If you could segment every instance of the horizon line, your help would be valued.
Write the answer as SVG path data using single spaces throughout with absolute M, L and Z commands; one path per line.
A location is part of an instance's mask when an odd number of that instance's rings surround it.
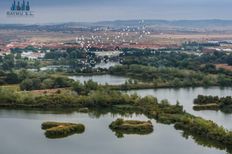
M 118 22 L 135 21 L 165 21 L 169 22 L 184 21 L 196 21 L 194 22 L 201 21 L 231 21 L 232 23 L 232 19 L 225 19 L 213 18 L 210 18 L 206 19 L 123 19 L 107 20 L 91 21 L 75 21 L 59 22 L 52 22 L 48 23 L 50 22 L 38 23 L 24 23 L 26 24 L 20 23 L 0 23 L 0 25 L 47 25 L 64 24 L 72 23 L 87 24 L 95 24 L 103 22 Z

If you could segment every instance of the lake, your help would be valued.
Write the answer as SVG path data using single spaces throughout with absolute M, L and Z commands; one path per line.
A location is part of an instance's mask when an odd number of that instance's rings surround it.
M 59 69 L 64 70 L 70 69 L 68 68 L 71 66 L 67 65 L 49 65 L 47 66 L 41 67 L 40 70 L 43 71 L 54 71 Z M 101 62 L 101 63 L 95 65 L 94 68 L 95 68 L 110 69 L 108 68 L 118 65 L 122 65 L 118 62 L 115 62 L 111 61 L 106 63 L 105 62 Z M 27 70 L 33 71 L 37 71 L 37 69 L 29 69 Z
M 67 65 L 48 65 L 50 66 L 41 67 L 40 70 L 43 71 L 54 71 L 59 69 L 64 70 L 66 70 L 70 67 Z
M 122 117 L 126 119 L 148 120 L 145 116 L 133 114 L 128 116 L 123 116 L 116 114 L 107 113 L 103 115 L 97 114 L 87 114 L 75 112 L 69 113 L 50 112 L 42 111 L 36 111 L 0 110 L 0 144 L 1 154 L 78 154 L 127 154 L 131 153 L 136 154 L 168 154 L 172 153 L 177 154 L 225 154 L 226 152 L 214 148 L 210 148 L 199 145 L 190 137 L 187 139 L 183 137 L 181 131 L 176 131 L 172 125 L 157 124 L 155 120 L 152 120 L 154 127 L 153 133 L 146 135 L 125 135 L 124 138 L 117 138 L 113 132 L 107 127 L 111 122 L 119 117 Z M 61 139 L 49 139 L 44 136 L 44 130 L 41 130 L 41 123 L 47 121 L 59 121 L 81 123 L 85 125 L 86 129 L 83 134 L 77 134 Z
M 78 153 L 83 154 L 127 154 L 131 153 L 136 154 L 149 154 L 153 153 L 158 154 L 168 154 L 172 153 L 177 154 L 197 154 L 225 154 L 225 151 L 211 147 L 199 145 L 192 137 L 187 137 L 180 131 L 174 129 L 173 125 L 165 125 L 157 123 L 155 120 L 151 120 L 154 126 L 154 132 L 147 135 L 125 135 L 124 138 L 117 138 L 113 132 L 107 127 L 110 123 L 119 117 L 127 119 L 144 120 L 148 120 L 148 118 L 142 115 L 135 115 L 123 116 L 116 114 L 92 114 L 94 113 L 87 114 L 75 112 L 67 113 L 39 111 L 7 110 L 0 110 L 0 144 L 1 154 L 54 154 L 74 154 Z M 135 93 L 142 96 L 151 95 L 156 97 L 160 100 L 165 99 L 169 100 L 170 103 L 174 104 L 178 101 L 183 105 L 185 110 L 188 112 L 201 117 L 212 120 L 219 124 L 231 130 L 232 130 L 232 114 L 226 114 L 219 111 L 195 111 L 192 109 L 193 101 L 199 94 L 219 96 L 219 97 L 232 95 L 232 88 L 221 88 L 217 87 L 205 88 L 201 87 L 199 88 L 181 88 L 177 89 L 173 88 L 138 90 L 126 91 L 130 94 Z M 41 130 L 41 123 L 46 121 L 70 122 L 79 123 L 83 123 L 86 127 L 86 131 L 82 134 L 77 134 L 61 139 L 49 139 L 44 136 L 44 130 Z M 69 77 L 82 82 L 92 79 L 100 84 L 123 84 L 128 78 L 109 75 L 96 75 L 94 76 L 77 76 Z
M 118 65 L 122 65 L 118 62 L 110 62 L 104 63 L 106 62 L 102 62 L 100 63 L 95 65 L 94 68 L 99 68 L 106 69 L 110 69 L 108 68 Z
M 84 76 L 69 76 L 69 78 L 74 80 L 77 81 L 81 81 L 79 82 L 84 83 L 84 81 L 93 80 L 93 81 L 99 83 L 97 84 L 106 85 L 104 84 L 117 85 L 123 84 L 130 78 L 125 77 L 110 75 L 106 74 L 108 75 L 100 75 Z

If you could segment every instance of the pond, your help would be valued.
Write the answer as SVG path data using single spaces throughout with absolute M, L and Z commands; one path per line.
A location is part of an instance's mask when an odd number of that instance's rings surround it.
M 94 68 L 110 69 L 109 68 L 117 65 L 121 65 L 120 64 L 119 62 L 110 62 L 104 63 L 106 62 L 102 62 L 98 64 L 96 64 Z
M 232 114 L 227 114 L 220 111 L 194 111 L 192 108 L 194 99 L 199 95 L 210 95 L 222 97 L 227 96 L 232 96 L 232 88 L 226 88 L 214 87 L 206 88 L 201 87 L 197 88 L 181 88 L 177 89 L 173 88 L 155 89 L 139 90 L 134 90 L 128 91 L 129 94 L 136 93 L 141 96 L 151 95 L 157 97 L 159 101 L 165 99 L 167 99 L 170 103 L 174 104 L 178 101 L 183 106 L 186 111 L 197 116 L 200 116 L 206 119 L 212 120 L 216 122 L 217 124 L 222 125 L 226 128 L 232 130 L 232 122 L 231 124 L 232 118 Z
M 108 127 L 112 121 L 120 117 L 127 119 L 148 120 L 146 116 L 133 114 L 125 116 L 117 114 L 105 113 L 102 115 L 98 113 L 80 113 L 76 112 L 64 113 L 55 112 L 37 111 L 0 110 L 0 123 L 1 121 L 0 130 L 0 148 L 2 154 L 70 154 L 127 154 L 131 153 L 136 154 L 168 154 L 172 153 L 177 154 L 225 154 L 226 152 L 212 147 L 212 148 L 202 146 L 197 144 L 191 137 L 187 138 L 183 137 L 182 132 L 175 130 L 172 125 L 165 125 L 157 123 L 155 120 L 151 120 L 154 126 L 154 130 L 151 134 L 145 135 L 124 135 L 124 138 L 117 138 L 113 132 Z M 77 134 L 61 139 L 49 139 L 45 137 L 44 132 L 41 128 L 41 123 L 46 121 L 55 121 L 66 122 L 83 123 L 86 128 L 85 132 L 82 134 Z
M 79 82 L 84 83 L 84 81 L 93 80 L 93 81 L 99 83 L 97 84 L 106 85 L 104 84 L 117 85 L 124 84 L 129 78 L 119 76 L 107 75 L 93 75 L 89 76 L 69 76 L 69 78 L 74 80 L 77 81 L 81 81 Z
M 55 71 L 59 69 L 64 70 L 66 70 L 70 68 L 70 66 L 68 65 L 49 65 L 47 66 L 41 67 L 40 70 L 43 71 Z M 105 63 L 106 62 L 102 62 L 100 63 L 95 65 L 94 68 L 96 68 L 109 69 L 109 68 L 117 65 L 121 65 L 120 64 L 119 62 L 111 62 L 112 61 Z M 29 69 L 27 70 L 33 71 L 37 71 L 37 69 Z
M 70 67 L 67 65 L 48 65 L 50 66 L 41 67 L 40 70 L 43 71 L 54 71 L 59 69 L 64 70 L 66 70 Z

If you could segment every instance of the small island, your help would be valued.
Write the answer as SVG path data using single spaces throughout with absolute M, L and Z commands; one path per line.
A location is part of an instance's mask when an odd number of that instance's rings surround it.
M 194 110 L 219 110 L 223 112 L 230 113 L 232 112 L 232 97 L 230 96 L 220 98 L 217 96 L 208 96 L 198 95 L 198 97 L 194 100 L 194 104 L 195 104 L 193 107 Z
M 123 134 L 136 134 L 143 135 L 148 134 L 152 132 L 153 132 L 153 126 L 151 122 L 152 121 L 143 121 L 133 120 L 129 120 L 117 119 L 117 120 L 112 122 L 109 126 L 112 131 L 116 132 L 116 136 L 119 137 L 123 137 Z
M 45 135 L 47 138 L 51 138 L 53 139 L 57 138 L 61 138 L 69 136 L 75 134 L 79 134 L 84 132 L 85 130 L 85 126 L 82 124 L 69 123 L 53 122 L 46 122 L 42 123 L 41 127 L 44 131 L 45 129 Z

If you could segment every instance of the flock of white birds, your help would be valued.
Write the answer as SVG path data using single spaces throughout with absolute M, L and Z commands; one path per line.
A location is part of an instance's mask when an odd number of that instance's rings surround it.
M 89 47 L 90 48 L 95 46 L 99 46 L 101 48 L 105 45 L 103 44 L 114 45 L 119 45 L 125 43 L 132 43 L 136 44 L 146 36 L 150 35 L 152 33 L 150 32 L 149 32 L 144 24 L 144 21 L 141 21 L 139 25 L 141 25 L 136 27 L 126 26 L 126 27 L 116 31 L 112 31 L 111 29 L 107 28 L 105 28 L 103 33 L 97 33 L 93 35 L 87 36 L 82 35 L 78 37 L 76 37 L 76 43 L 80 45 L 82 48 L 86 48 L 87 51 Z M 93 30 L 96 32 L 100 30 L 99 28 L 98 28 Z

